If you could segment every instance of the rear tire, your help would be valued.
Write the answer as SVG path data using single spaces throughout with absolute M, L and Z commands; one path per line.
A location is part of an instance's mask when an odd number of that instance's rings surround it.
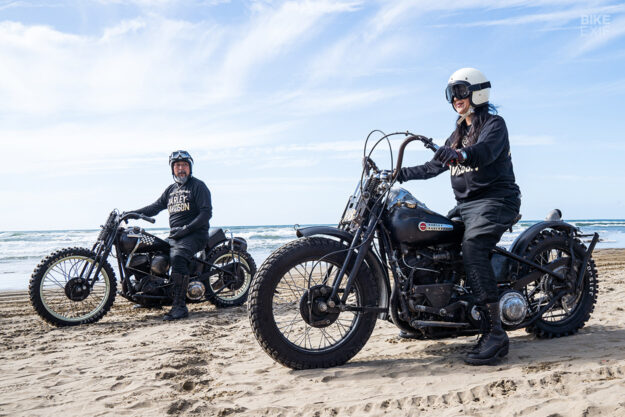
M 527 333 L 533 333 L 540 338 L 547 338 L 560 337 L 575 334 L 585 325 L 594 309 L 598 293 L 598 276 L 594 261 L 590 258 L 587 264 L 581 291 L 571 294 L 566 294 L 548 310 L 544 313 L 542 317 L 526 328 Z M 570 257 L 570 252 L 567 233 L 557 231 L 547 230 L 542 232 L 531 242 L 526 251 L 525 257 L 539 264 L 546 264 L 562 257 Z M 525 287 L 525 295 L 532 294 L 528 301 L 536 306 L 547 304 L 556 291 L 550 291 L 551 284 L 549 275 L 545 274 L 539 280 Z M 573 246 L 575 258 L 581 261 L 587 249 L 580 240 L 575 239 Z M 567 263 L 559 272 L 563 274 L 567 273 L 569 268 Z
M 308 323 L 305 317 L 308 288 L 328 286 L 325 290 L 332 285 L 335 274 L 341 267 L 346 255 L 346 246 L 334 240 L 317 237 L 297 239 L 276 250 L 263 264 L 253 282 L 248 303 L 250 322 L 256 338 L 261 346 L 275 361 L 293 369 L 325 368 L 344 364 L 359 352 L 368 340 L 375 326 L 376 313 L 366 312 L 315 313 L 315 327 Z M 347 304 L 362 306 L 377 306 L 378 287 L 368 268 L 363 264 L 354 282 Z M 349 269 L 342 281 L 343 287 L 347 280 Z M 317 324 L 324 321 L 323 326 Z
M 228 246 L 219 246 L 211 251 L 208 255 L 207 262 L 222 268 L 228 272 L 220 272 L 205 279 L 206 299 L 218 307 L 230 307 L 242 305 L 247 299 L 252 279 L 256 272 L 257 268 L 254 259 L 248 252 L 239 250 L 235 248 L 233 252 Z
M 41 261 L 32 274 L 29 286 L 29 293 L 31 302 L 36 312 L 47 322 L 58 327 L 72 326 L 97 322 L 109 311 L 115 299 L 116 293 L 116 279 L 112 268 L 109 263 L 105 261 L 93 288 L 87 292 L 82 291 L 83 285 L 79 277 L 82 270 L 95 262 L 95 256 L 94 252 L 86 248 L 75 247 L 62 249 L 52 253 Z

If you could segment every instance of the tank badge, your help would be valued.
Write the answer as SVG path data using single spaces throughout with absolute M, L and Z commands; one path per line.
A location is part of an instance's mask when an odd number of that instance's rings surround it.
M 420 222 L 418 226 L 420 231 L 424 232 L 425 231 L 453 231 L 453 225 L 444 224 L 432 223 Z

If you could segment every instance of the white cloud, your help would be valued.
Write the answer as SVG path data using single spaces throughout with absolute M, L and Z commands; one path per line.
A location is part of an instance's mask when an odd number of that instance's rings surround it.
M 239 93 L 252 73 L 269 60 L 287 51 L 304 38 L 308 38 L 321 29 L 323 25 L 322 18 L 330 14 L 353 11 L 359 6 L 358 2 L 307 1 L 303 2 L 286 2 L 276 10 L 269 8 L 259 8 L 260 12 L 254 19 L 241 38 L 235 41 L 224 58 L 224 63 L 218 76 L 220 80 L 220 89 L 218 95 L 226 97 L 234 93 Z

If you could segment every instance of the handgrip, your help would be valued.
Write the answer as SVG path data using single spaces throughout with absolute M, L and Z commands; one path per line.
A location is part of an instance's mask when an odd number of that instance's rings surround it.
M 143 215 L 140 215 L 140 218 L 153 224 L 155 223 L 155 219 L 154 218 Z

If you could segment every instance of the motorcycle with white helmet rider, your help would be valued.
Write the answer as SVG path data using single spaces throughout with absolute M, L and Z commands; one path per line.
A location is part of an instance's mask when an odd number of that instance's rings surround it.
M 597 299 L 598 276 L 591 254 L 600 236 L 595 232 L 587 248 L 581 240 L 586 236 L 574 225 L 561 220 L 561 212 L 553 210 L 547 219 L 524 229 L 507 249 L 495 245 L 505 230 L 519 220 L 520 192 L 515 182 L 506 127 L 503 119 L 489 110 L 490 82 L 476 69 L 465 68 L 453 73 L 445 90 L 447 99 L 458 115 L 454 131 L 441 148 L 429 138 L 404 131 L 386 134 L 377 130 L 371 132 L 364 144 L 361 175 L 353 194 L 349 197 L 337 226 L 310 226 L 296 229 L 297 238 L 274 251 L 263 263 L 253 280 L 248 301 L 250 324 L 261 348 L 277 362 L 296 370 L 343 365 L 362 349 L 374 330 L 377 319 L 392 321 L 402 332 L 403 336 L 422 340 L 480 334 L 479 342 L 464 358 L 471 365 L 494 364 L 508 353 L 509 343 L 506 331 L 522 328 L 542 339 L 574 335 L 589 319 Z M 458 204 L 447 216 L 436 213 L 405 189 L 395 186 L 397 181 L 430 178 L 450 170 L 452 187 Z M 403 168 L 405 149 L 412 142 L 420 142 L 435 153 L 432 160 L 418 166 Z M 371 156 L 378 145 L 387 141 L 394 170 L 379 168 Z M 395 164 L 390 138 L 404 136 Z M 377 133 L 383 134 L 371 147 L 369 140 Z

